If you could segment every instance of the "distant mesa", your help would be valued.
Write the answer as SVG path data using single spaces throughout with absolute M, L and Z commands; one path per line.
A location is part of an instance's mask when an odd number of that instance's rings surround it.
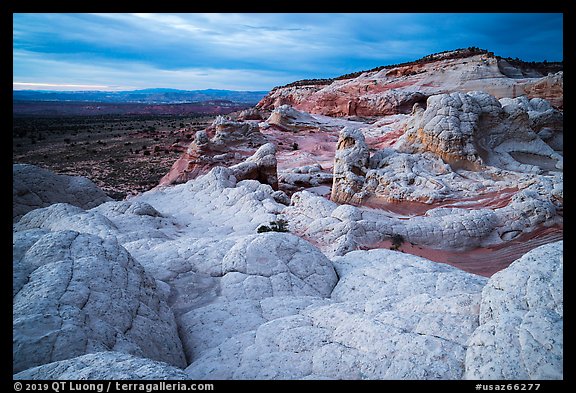
M 239 91 L 210 89 L 206 90 L 183 90 L 159 88 L 129 91 L 43 91 L 21 90 L 13 91 L 13 113 L 20 115 L 53 116 L 72 115 L 76 116 L 118 114 L 147 115 L 153 114 L 160 115 L 183 115 L 200 113 L 214 115 L 225 114 L 250 108 L 266 95 L 266 91 Z
M 16 101 L 78 101 L 112 103 L 143 103 L 148 104 L 163 103 L 167 104 L 182 103 L 190 103 L 217 100 L 222 100 L 240 103 L 247 103 L 252 104 L 256 103 L 267 94 L 267 91 L 246 91 L 224 90 L 209 89 L 203 90 L 185 90 L 162 88 L 152 88 L 129 91 L 49 91 L 27 90 L 17 90 L 13 91 L 13 99 Z

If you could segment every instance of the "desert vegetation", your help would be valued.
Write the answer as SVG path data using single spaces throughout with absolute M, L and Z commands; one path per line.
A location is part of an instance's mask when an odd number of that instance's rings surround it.
M 62 174 L 79 175 L 88 177 L 102 188 L 107 194 L 116 199 L 122 199 L 132 193 L 145 191 L 157 185 L 159 180 L 187 146 L 193 134 L 212 122 L 213 117 L 208 115 L 173 116 L 169 115 L 106 115 L 104 116 L 60 116 L 56 117 L 14 116 L 12 138 L 13 162 L 34 164 Z

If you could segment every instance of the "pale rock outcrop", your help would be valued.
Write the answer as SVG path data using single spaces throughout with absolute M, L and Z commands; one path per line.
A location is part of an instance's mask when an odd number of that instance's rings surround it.
M 275 88 L 257 104 L 256 109 L 272 110 L 280 107 L 284 105 L 295 106 L 304 102 L 315 93 L 323 88 L 323 86 L 311 83 L 301 86 L 294 86 Z
M 180 317 L 180 334 L 189 360 L 194 360 L 209 348 L 213 348 L 234 335 L 254 329 L 266 321 L 265 313 L 262 308 L 261 300 L 271 297 L 285 298 L 290 297 L 328 297 L 336 284 L 337 277 L 331 262 L 316 248 L 304 240 L 290 234 L 269 232 L 240 238 L 228 251 L 222 259 L 222 276 L 219 282 L 219 297 L 212 303 L 189 311 Z
M 86 233 L 105 238 L 112 235 L 116 230 L 116 226 L 108 219 L 99 213 L 85 210 L 81 208 L 65 203 L 56 203 L 47 207 L 33 210 L 25 215 L 20 221 L 13 225 L 13 230 L 20 231 L 30 229 L 46 229 L 52 231 L 73 230 L 82 233 Z
M 252 108 L 248 108 L 240 112 L 237 117 L 237 120 L 264 120 L 263 115 L 263 113 L 253 106 Z
M 402 215 L 385 210 L 369 209 L 347 205 L 340 205 L 305 191 L 295 193 L 292 197 L 290 206 L 284 210 L 285 217 L 289 220 L 292 230 L 314 243 L 330 256 L 341 255 L 360 248 L 372 248 L 384 241 L 390 240 L 399 235 L 404 242 L 438 249 L 463 250 L 499 245 L 514 239 L 525 233 L 529 233 L 542 226 L 561 225 L 563 220 L 562 211 L 562 190 L 563 176 L 559 175 L 530 180 L 520 185 L 522 189 L 513 195 L 508 203 L 501 207 L 470 208 L 466 207 L 441 207 L 431 208 L 422 214 Z
M 289 105 L 281 105 L 273 110 L 266 122 L 269 125 L 275 126 L 284 131 L 296 132 L 307 129 L 316 128 L 319 126 L 320 122 L 306 112 L 300 111 L 295 109 Z
M 25 214 L 31 210 L 48 206 L 52 204 L 61 202 L 88 209 L 111 200 L 99 187 L 87 178 L 79 176 L 60 175 L 34 165 L 26 164 L 13 164 L 13 222 L 17 221 Z
M 466 370 L 464 375 L 465 379 L 498 380 L 523 380 L 534 379 L 538 380 L 563 379 L 563 241 L 541 246 L 531 251 L 513 263 L 506 269 L 492 276 L 482 291 L 482 301 L 480 306 L 479 319 L 480 325 L 469 338 L 466 356 Z
M 186 369 L 191 378 L 210 379 L 458 379 L 463 373 L 466 339 L 478 325 L 477 316 L 481 291 L 486 279 L 415 257 L 386 250 L 356 251 L 334 261 L 340 280 L 332 292 L 330 301 L 310 304 L 295 314 L 276 318 L 231 337 L 218 346 L 206 351 Z
M 291 193 L 305 189 L 310 192 L 314 192 L 323 195 L 329 194 L 333 179 L 333 174 L 325 171 L 320 164 L 315 164 L 286 169 L 278 174 L 278 179 L 279 183 L 283 189 Z
M 238 181 L 249 179 L 257 180 L 263 184 L 269 184 L 274 190 L 278 190 L 278 180 L 276 154 L 276 146 L 272 143 L 268 143 L 263 145 L 251 156 L 241 163 L 229 167 L 229 169 L 233 171 L 234 175 Z
M 13 238 L 15 249 L 13 264 L 13 370 L 17 372 L 35 366 L 75 357 L 89 353 L 114 350 L 165 362 L 180 367 L 185 366 L 185 361 L 173 314 L 162 295 L 158 292 L 156 282 L 113 237 L 102 238 L 92 235 L 70 231 L 41 232 L 37 230 L 15 232 Z
M 477 101 L 470 95 L 459 93 L 449 93 L 451 94 L 436 95 L 428 98 L 425 111 L 416 112 L 413 126 L 406 132 L 397 145 L 400 151 L 419 152 L 429 151 L 437 154 L 446 162 L 458 166 L 468 162 L 473 165 L 481 165 L 482 162 L 473 143 L 473 136 L 476 130 L 478 119 L 482 111 Z
M 206 174 L 190 182 L 183 184 L 151 191 L 144 193 L 137 198 L 138 202 L 147 202 L 164 215 L 176 217 L 181 225 L 186 226 L 187 236 L 208 237 L 217 234 L 227 235 L 232 233 L 239 235 L 254 233 L 259 225 L 268 223 L 276 219 L 285 206 L 274 200 L 275 192 L 270 185 L 261 183 L 256 180 L 246 180 L 238 181 L 235 176 L 234 170 L 224 167 L 216 167 Z
M 494 192 L 528 181 L 530 173 L 549 176 L 563 170 L 562 114 L 542 99 L 529 100 L 525 97 L 498 100 L 484 92 L 454 93 L 432 96 L 427 100 L 427 107 L 415 110 L 413 117 L 406 124 L 407 130 L 393 146 L 378 150 L 370 156 L 362 131 L 351 132 L 345 127 L 341 132 L 334 160 L 334 179 L 331 199 L 337 202 L 376 206 L 389 202 L 414 201 L 428 204 L 448 199 L 467 198 Z
M 252 143 L 253 144 L 265 142 L 265 136 L 260 133 L 257 122 L 241 121 L 236 121 L 224 116 L 217 116 L 211 125 L 207 130 L 214 132 L 214 136 L 210 141 L 217 145 L 223 145 L 239 141 Z
M 235 279 L 230 282 L 235 288 L 232 298 L 255 299 L 271 296 L 316 296 L 325 297 L 329 296 L 338 279 L 330 261 L 315 247 L 306 241 L 288 233 L 267 232 L 242 238 L 229 250 L 222 260 L 224 276 L 234 272 Z M 253 293 L 247 292 L 253 288 L 238 286 L 239 278 L 249 279 L 249 276 L 258 276 L 258 282 L 259 290 Z M 223 291 L 223 296 L 230 297 L 227 293 Z
M 114 351 L 107 351 L 88 354 L 35 367 L 19 372 L 12 377 L 16 380 L 77 380 L 187 380 L 187 374 L 181 369 L 162 362 Z
M 511 363 L 499 358 L 510 352 L 521 354 L 528 377 L 558 378 L 558 359 L 562 359 L 561 343 L 552 341 L 561 327 L 561 267 L 546 262 L 559 256 L 558 248 L 523 259 L 491 280 L 415 256 L 385 249 L 367 251 L 357 250 L 399 234 L 405 241 L 458 248 L 507 242 L 536 225 L 560 223 L 563 198 L 562 174 L 554 171 L 547 175 L 526 174 L 518 185 L 521 190 L 500 206 L 475 209 L 456 204 L 416 214 L 403 214 L 336 203 L 305 191 L 293 195 L 290 207 L 277 202 L 278 192 L 256 180 L 238 180 L 235 169 L 218 167 L 186 184 L 152 190 L 127 201 L 104 203 L 88 211 L 65 203 L 31 211 L 13 226 L 14 350 L 15 372 L 39 365 L 16 375 L 20 378 L 98 378 L 144 378 L 142 374 L 172 379 L 182 378 L 182 372 L 158 361 L 185 368 L 189 379 L 457 379 L 488 375 L 479 363 L 497 363 L 493 370 L 504 370 Z M 314 244 L 288 233 L 256 233 L 259 226 L 281 218 L 289 220 L 289 228 Z M 373 162 L 361 149 L 355 151 L 357 130 L 347 130 L 355 142 L 344 147 L 368 173 Z M 479 343 L 488 340 L 484 326 L 493 327 L 511 340 L 496 341 L 489 355 Z M 503 310 L 515 308 L 510 317 L 521 329 L 515 331 Z M 436 158 L 440 169 L 450 170 Z M 331 262 L 316 246 L 333 258 Z
M 456 169 L 463 167 L 472 170 L 480 170 L 485 164 L 514 171 L 540 173 L 544 170 L 554 170 L 561 167 L 562 157 L 536 135 L 545 127 L 551 132 L 562 132 L 562 113 L 552 108 L 546 101 L 541 99 L 533 99 L 529 101 L 525 96 L 513 99 L 503 98 L 500 102 L 494 97 L 479 90 L 467 93 L 452 93 L 428 97 L 426 110 L 415 113 L 413 122 L 395 146 L 398 150 L 411 153 L 420 152 L 432 152 Z M 521 156 L 529 154 L 534 156 L 534 162 L 541 156 L 542 165 L 536 166 L 526 162 Z
M 357 129 L 350 127 L 345 127 L 340 133 L 334 160 L 334 173 L 331 200 L 344 203 L 351 202 L 357 203 L 361 202 L 365 195 L 362 191 L 368 166 L 370 153 L 364 139 L 362 132 Z
M 268 142 L 267 137 L 260 132 L 258 121 L 235 121 L 223 116 L 218 116 L 207 129 L 196 132 L 194 140 L 188 147 L 186 151 L 173 165 L 169 172 L 160 181 L 160 186 L 182 183 L 207 173 L 216 166 L 228 166 L 239 163 L 254 153 L 257 148 Z

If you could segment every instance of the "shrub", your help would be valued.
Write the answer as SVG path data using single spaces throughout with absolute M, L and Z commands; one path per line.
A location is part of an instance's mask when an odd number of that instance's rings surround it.
M 404 241 L 404 239 L 401 235 L 397 234 L 393 234 L 391 237 L 392 243 L 390 250 L 392 250 L 397 251 Z
M 287 225 L 288 225 L 288 221 L 287 221 L 283 219 L 279 219 L 279 220 L 270 222 L 270 226 L 262 225 L 257 228 L 257 232 L 259 233 L 270 232 L 272 231 L 277 232 L 289 232 Z

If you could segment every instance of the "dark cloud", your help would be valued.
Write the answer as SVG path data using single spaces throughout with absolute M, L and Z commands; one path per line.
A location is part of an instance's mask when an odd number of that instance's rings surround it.
M 124 84 L 114 78 L 127 77 L 124 68 L 143 73 L 136 79 L 154 81 L 158 84 L 177 83 L 177 75 L 195 80 L 182 80 L 183 84 L 199 83 L 222 87 L 233 83 L 234 73 L 253 76 L 259 72 L 267 77 L 254 79 L 248 89 L 267 89 L 296 79 L 333 76 L 383 65 L 413 60 L 431 53 L 476 45 L 502 56 L 517 57 L 527 60 L 562 60 L 563 35 L 563 14 L 14 14 L 14 81 L 32 80 L 49 82 L 70 67 L 69 75 L 79 75 L 78 70 L 89 70 L 100 78 L 95 84 Z M 59 67 L 45 67 L 56 63 Z M 91 76 L 87 74 L 84 84 Z

